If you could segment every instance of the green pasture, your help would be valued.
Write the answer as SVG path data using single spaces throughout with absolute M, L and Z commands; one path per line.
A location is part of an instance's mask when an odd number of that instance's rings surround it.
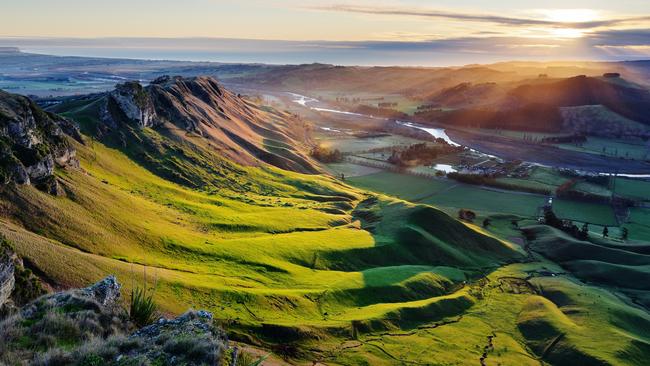
M 650 201 L 650 181 L 646 180 L 625 178 L 620 178 L 616 178 L 615 186 L 616 194 L 621 196 L 628 197 L 633 199 L 637 199 Z
M 322 139 L 319 143 L 324 146 L 333 150 L 337 149 L 344 153 L 364 152 L 369 150 L 378 149 L 389 149 L 393 147 L 405 147 L 422 142 L 423 141 L 411 138 L 397 135 L 383 135 L 383 136 L 360 138 L 352 136 Z
M 622 158 L 641 160 L 646 160 L 650 156 L 650 152 L 646 145 L 643 141 L 629 140 L 617 140 L 595 137 L 588 137 L 587 142 L 579 145 L 573 144 L 558 144 L 557 146 L 564 149 L 593 154 Z

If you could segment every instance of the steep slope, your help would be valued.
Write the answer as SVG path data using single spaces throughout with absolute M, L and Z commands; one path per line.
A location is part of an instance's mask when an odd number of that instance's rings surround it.
M 102 139 L 112 139 L 125 146 L 135 141 L 154 143 L 141 132 L 146 129 L 151 129 L 167 138 L 172 143 L 191 144 L 192 150 L 242 165 L 255 166 L 266 163 L 285 169 L 306 173 L 315 173 L 320 170 L 307 154 L 309 141 L 309 126 L 296 116 L 260 107 L 220 86 L 214 79 L 207 77 L 186 78 L 165 76 L 157 79 L 145 88 L 135 81 L 119 84 L 114 91 L 88 100 L 72 101 L 56 106 L 53 110 L 79 120 L 87 133 L 95 135 Z M 199 139 L 190 138 L 197 136 L 203 137 Z

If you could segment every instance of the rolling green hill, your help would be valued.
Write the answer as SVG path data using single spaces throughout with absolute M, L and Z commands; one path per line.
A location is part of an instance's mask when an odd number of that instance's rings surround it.
M 113 105 L 111 125 L 101 115 L 107 95 L 78 99 L 55 107 L 56 111 L 81 124 L 82 142 L 68 139 L 80 166 L 61 166 L 52 171 L 60 190 L 57 196 L 27 184 L 5 184 L 0 191 L 0 232 L 11 241 L 30 268 L 47 282 L 58 287 L 82 286 L 114 273 L 125 285 L 124 293 L 143 282 L 144 273 L 162 311 L 182 314 L 188 307 L 209 309 L 227 330 L 231 339 L 270 351 L 296 364 L 384 365 L 405 364 L 579 364 L 636 364 L 650 355 L 649 314 L 630 301 L 626 294 L 614 295 L 597 283 L 588 285 L 578 282 L 582 275 L 564 270 L 552 261 L 527 252 L 520 242 L 456 220 L 435 208 L 353 188 L 326 175 L 316 174 L 319 166 L 311 164 L 292 125 L 299 122 L 278 111 L 264 111 L 242 98 L 225 101 L 181 81 L 185 87 L 173 107 L 153 97 L 151 107 L 140 92 L 135 93 L 140 108 L 133 118 Z M 234 137 L 245 130 L 261 145 L 251 146 Z M 201 119 L 200 104 L 206 104 L 220 116 Z M 280 154 L 264 139 L 273 135 L 285 145 Z M 227 152 L 222 141 L 207 132 L 220 133 L 230 128 Z M 150 108 L 165 120 L 145 119 L 145 107 Z M 623 255 L 622 264 L 645 265 Z M 238 148 L 244 157 L 231 159 Z

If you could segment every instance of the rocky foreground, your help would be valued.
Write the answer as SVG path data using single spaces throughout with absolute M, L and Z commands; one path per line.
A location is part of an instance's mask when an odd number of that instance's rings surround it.
M 14 300 L 15 294 L 21 290 L 17 288 L 15 275 L 22 268 L 16 268 L 16 258 L 6 249 L 0 262 L 0 308 L 4 309 L 3 318 L 0 322 L 0 364 L 5 365 L 206 365 L 222 365 L 229 343 L 224 332 L 213 323 L 212 314 L 205 311 L 190 311 L 174 319 L 161 318 L 153 324 L 137 329 L 130 320 L 127 312 L 121 303 L 120 285 L 114 276 L 110 276 L 89 287 L 42 296 L 18 308 Z

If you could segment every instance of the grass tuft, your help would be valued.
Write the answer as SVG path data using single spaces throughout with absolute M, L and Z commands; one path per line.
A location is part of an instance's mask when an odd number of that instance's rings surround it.
M 145 288 L 137 287 L 132 290 L 129 312 L 130 318 L 136 325 L 142 327 L 151 324 L 155 319 L 157 312 L 157 306 L 154 300 L 154 293 L 148 293 Z

